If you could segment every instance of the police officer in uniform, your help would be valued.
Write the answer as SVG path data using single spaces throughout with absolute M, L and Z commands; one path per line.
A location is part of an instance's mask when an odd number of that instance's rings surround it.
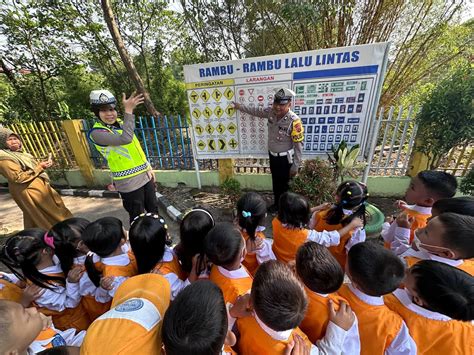
M 301 163 L 302 153 L 302 143 L 304 139 L 304 130 L 301 120 L 290 108 L 295 93 L 291 90 L 286 88 L 281 88 L 275 93 L 272 107 L 267 109 L 255 108 L 251 108 L 235 102 L 233 103 L 235 108 L 250 115 L 268 119 L 268 146 L 274 197 L 274 204 L 268 209 L 272 212 L 277 210 L 280 196 L 289 189 L 289 180 L 298 173 L 298 170 Z
M 115 187 L 119 191 L 124 207 L 129 214 L 130 221 L 143 212 L 158 213 L 158 205 L 155 190 L 155 179 L 152 169 L 134 132 L 135 126 L 135 118 L 133 114 L 135 107 L 144 101 L 143 95 L 133 95 L 127 98 L 124 93 L 122 101 L 124 108 L 124 121 L 117 119 L 116 100 L 112 93 L 106 90 L 95 90 L 90 93 L 90 101 L 91 109 L 98 119 L 88 133 L 88 138 L 93 142 L 96 148 L 107 161 Z

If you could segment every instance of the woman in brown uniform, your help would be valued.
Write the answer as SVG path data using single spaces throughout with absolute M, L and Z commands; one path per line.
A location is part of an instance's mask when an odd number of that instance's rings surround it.
M 38 163 L 33 156 L 23 151 L 22 143 L 19 136 L 9 129 L 0 127 L 0 173 L 8 180 L 10 193 L 17 204 L 23 212 L 24 222 L 24 228 L 38 227 L 48 230 L 56 223 L 73 216 L 65 206 L 60 196 L 49 184 L 49 178 L 44 170 L 52 165 L 51 159 L 44 161 Z

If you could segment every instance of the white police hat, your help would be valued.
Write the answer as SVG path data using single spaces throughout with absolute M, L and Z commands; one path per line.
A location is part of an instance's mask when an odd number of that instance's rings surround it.
M 116 103 L 116 99 L 112 93 L 110 91 L 106 90 L 92 90 L 90 94 L 90 103 L 92 107 L 95 106 L 111 105 L 115 105 Z
M 274 96 L 274 102 L 278 104 L 287 104 L 295 96 L 295 92 L 290 89 L 286 88 L 280 88 L 279 90 L 278 88 Z

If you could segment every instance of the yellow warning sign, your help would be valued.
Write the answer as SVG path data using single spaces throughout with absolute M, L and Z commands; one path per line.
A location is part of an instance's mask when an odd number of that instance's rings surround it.
M 225 150 L 226 144 L 225 140 L 223 139 L 218 139 L 218 149 L 221 150 Z
M 215 141 L 213 140 L 208 140 L 208 144 L 209 148 L 211 151 L 215 151 L 216 150 Z
M 206 148 L 206 144 L 203 140 L 199 140 L 197 144 L 198 148 L 201 150 L 205 149 Z
M 224 112 L 221 107 L 217 106 L 214 110 L 215 115 L 219 118 L 223 115 Z
M 236 149 L 238 145 L 237 141 L 233 138 L 229 140 L 228 144 L 232 149 Z
M 195 103 L 198 101 L 199 97 L 198 93 L 196 91 L 192 91 L 190 94 L 190 98 L 194 104 Z
M 201 135 L 204 131 L 203 127 L 200 125 L 196 125 L 195 127 L 195 131 L 196 131 L 198 135 Z
M 232 134 L 234 134 L 237 128 L 237 127 L 232 121 L 227 127 L 228 131 Z
M 202 114 L 208 119 L 209 119 L 212 114 L 212 110 L 207 107 L 203 110 Z
M 225 131 L 226 127 L 221 123 L 219 123 L 216 127 L 217 132 L 219 132 L 221 134 Z
M 234 96 L 234 93 L 232 89 L 228 87 L 224 92 L 224 96 L 229 100 Z
M 204 89 L 201 93 L 201 95 L 200 95 L 203 101 L 206 102 L 209 100 L 210 96 L 210 94 L 205 90 Z
M 225 110 L 225 111 L 228 116 L 232 116 L 234 114 L 235 110 L 233 106 L 231 105 L 229 105 Z
M 195 119 L 199 119 L 199 118 L 201 114 L 200 110 L 196 108 L 194 110 L 193 108 L 192 115 Z
M 222 93 L 217 89 L 214 89 L 213 94 L 212 92 L 212 96 L 216 101 L 220 101 L 221 97 L 222 97 Z
M 206 132 L 209 134 L 212 134 L 213 133 L 215 129 L 214 128 L 211 124 L 207 124 L 205 130 L 206 128 Z

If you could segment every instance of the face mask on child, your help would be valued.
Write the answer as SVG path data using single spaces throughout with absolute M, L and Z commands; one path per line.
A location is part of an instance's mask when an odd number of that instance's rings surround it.
M 413 243 L 418 250 L 424 252 L 435 255 L 437 255 L 442 252 L 446 251 L 450 252 L 454 255 L 450 249 L 438 246 L 431 245 L 423 243 L 421 241 L 417 236 L 417 230 L 415 230 L 414 233 Z M 428 247 L 431 248 L 439 250 L 439 252 L 431 250 L 429 250 L 423 247 L 423 245 Z

